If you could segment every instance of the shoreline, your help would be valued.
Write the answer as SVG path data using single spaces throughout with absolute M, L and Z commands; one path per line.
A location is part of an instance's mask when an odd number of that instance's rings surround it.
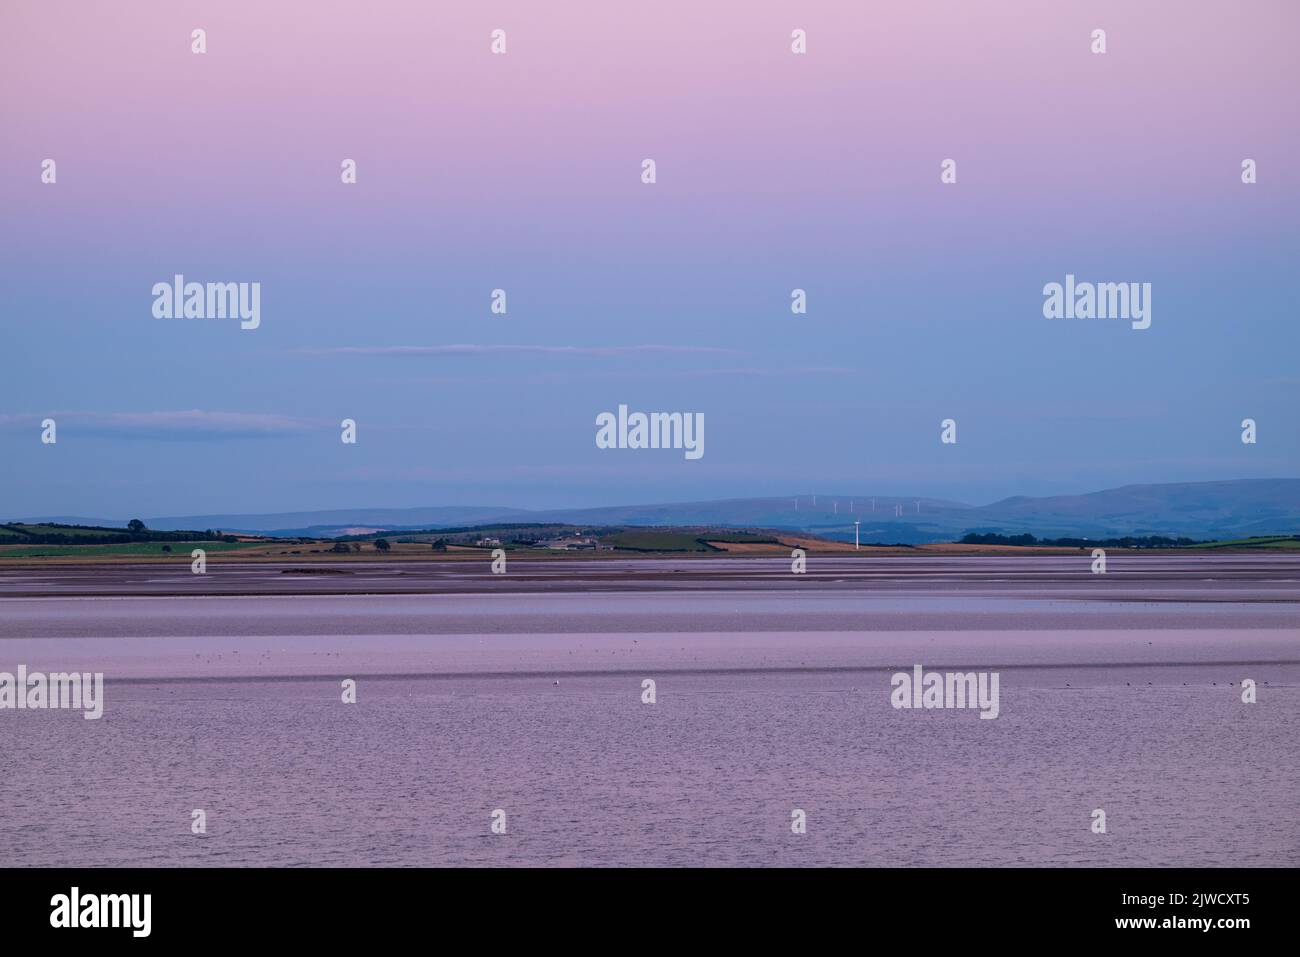
M 346 596 L 448 595 L 685 593 L 722 590 L 750 596 L 774 592 L 839 592 L 876 597 L 886 594 L 1022 595 L 1043 598 L 1160 602 L 1214 602 L 1229 588 L 1232 602 L 1300 602 L 1300 554 L 1145 553 L 1112 552 L 1107 574 L 1093 574 L 1089 555 L 808 555 L 805 573 L 793 574 L 789 557 L 700 555 L 664 557 L 568 557 L 558 560 L 512 557 L 504 574 L 493 574 L 491 559 L 408 560 L 400 556 L 355 560 L 341 556 L 326 565 L 300 561 L 211 561 L 205 574 L 192 574 L 188 558 L 163 562 L 64 562 L 42 565 L 0 564 L 0 600 L 55 598 Z

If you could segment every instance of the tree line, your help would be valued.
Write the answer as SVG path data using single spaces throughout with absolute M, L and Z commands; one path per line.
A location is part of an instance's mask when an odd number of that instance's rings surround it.
M 1100 547 L 1119 548 L 1158 548 L 1181 547 L 1200 544 L 1199 540 L 1183 537 L 1174 538 L 1158 536 L 1109 538 L 1104 539 L 1070 538 L 1040 539 L 1031 534 L 1006 535 L 995 533 L 979 533 L 970 532 L 960 539 L 960 544 L 1019 546 L 1073 547 L 1082 548 Z

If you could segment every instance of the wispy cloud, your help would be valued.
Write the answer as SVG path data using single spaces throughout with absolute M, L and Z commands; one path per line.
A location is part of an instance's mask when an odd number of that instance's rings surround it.
M 731 367 L 694 370 L 666 373 L 664 377 L 671 378 L 707 378 L 721 376 L 727 376 L 745 378 L 776 378 L 787 379 L 803 377 L 830 376 L 843 376 L 856 374 L 855 370 L 841 367 L 731 368 Z
M 26 429 L 39 430 L 43 419 L 53 419 L 60 430 L 70 429 L 88 434 L 107 435 L 124 438 L 171 439 L 229 439 L 275 437 L 305 433 L 322 428 L 327 423 L 277 414 L 194 410 L 173 411 L 119 412 L 61 411 L 0 415 L 0 430 L 15 431 Z
M 726 367 L 680 370 L 663 370 L 657 367 L 645 370 L 600 370 L 583 372 L 584 381 L 615 381 L 619 382 L 640 381 L 655 382 L 729 377 L 745 379 L 782 379 L 787 380 L 812 377 L 849 376 L 860 374 L 855 370 L 839 367 L 792 367 L 780 368 Z M 422 384 L 453 385 L 470 385 L 482 383 L 481 376 L 465 375 L 412 376 L 375 378 L 366 381 L 391 384 L 395 382 Z M 511 380 L 523 385 L 548 385 L 572 383 L 572 375 L 557 371 L 519 377 Z
M 603 478 L 657 478 L 670 479 L 681 475 L 680 456 L 674 461 L 646 461 L 603 464 L 589 461 L 565 464 L 525 464 L 512 466 L 509 473 L 512 478 L 563 480 Z M 348 481 L 423 482 L 473 482 L 480 490 L 484 485 L 484 473 L 482 467 L 464 466 L 393 467 L 357 466 L 332 477 Z M 700 460 L 698 472 L 739 480 L 751 476 L 756 468 L 751 464 L 706 463 Z M 806 478 L 806 474 L 791 466 L 789 472 Z
M 716 347 L 649 344 L 621 346 L 528 345 L 489 344 L 449 344 L 437 345 L 353 346 L 294 349 L 293 354 L 318 356 L 342 355 L 408 357 L 458 357 L 520 355 L 550 355 L 600 357 L 643 354 L 738 354 L 736 350 Z

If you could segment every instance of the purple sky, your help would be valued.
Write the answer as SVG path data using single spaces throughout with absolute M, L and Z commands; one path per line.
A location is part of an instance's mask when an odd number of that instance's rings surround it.
M 9 514 L 150 514 L 479 503 L 556 506 L 826 491 L 931 495 L 977 502 L 1008 495 L 1078 492 L 1125 483 L 1300 475 L 1294 264 L 1300 251 L 1295 3 L 854 3 L 411 3 L 283 5 L 150 2 L 80 8 L 11 0 L 0 11 L 0 333 L 0 498 Z M 191 280 L 261 282 L 262 326 L 153 319 L 151 287 L 179 272 Z M 707 454 L 596 449 L 594 417 L 623 403 L 637 409 L 704 413 Z M 1065 278 L 1153 284 L 1153 325 L 1044 319 L 1041 288 Z M 958 419 L 959 444 L 940 445 L 939 421 Z M 39 421 L 59 421 L 59 443 L 41 445 Z M 790 290 L 807 289 L 808 315 L 790 314 Z M 359 422 L 355 447 L 338 441 L 343 417 Z M 508 291 L 507 315 L 489 313 L 492 289 Z M 1244 417 L 1258 421 L 1258 444 L 1240 443 Z M 790 53 L 792 29 L 807 30 L 808 54 Z M 958 183 L 939 183 L 943 159 L 958 161 Z M 1242 159 L 1257 160 L 1259 182 L 1240 183 Z M 357 160 L 358 183 L 340 183 L 342 159 Z M 494 28 L 507 31 L 508 54 L 489 52 Z M 191 53 L 191 30 L 207 30 L 207 54 Z M 1107 30 L 1107 53 L 1089 52 L 1093 29 Z M 658 182 L 640 182 L 642 159 L 656 159 Z M 45 158 L 57 161 L 57 184 L 40 181 Z

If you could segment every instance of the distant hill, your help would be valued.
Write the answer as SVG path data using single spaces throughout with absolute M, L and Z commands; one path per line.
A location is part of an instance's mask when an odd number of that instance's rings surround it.
M 1203 538 L 1224 538 L 1287 533 L 1300 530 L 1300 479 L 1265 479 L 1153 485 L 1133 485 L 1081 495 L 1040 498 L 1015 497 L 973 510 L 983 522 L 1000 524 L 1009 530 L 1091 536 L 1124 534 L 1145 535 L 1187 534 Z
M 546 520 L 617 524 L 711 524 L 805 530 L 835 538 L 852 539 L 854 519 L 859 520 L 862 541 L 913 544 L 954 540 L 969 532 L 1012 534 L 1030 533 L 1042 537 L 1111 538 L 1152 535 L 1214 539 L 1300 532 L 1300 478 L 1127 486 L 1076 496 L 1016 497 L 981 506 L 924 498 L 858 495 L 800 496 L 796 509 L 794 499 L 755 499 L 539 513 Z
M 324 537 L 353 533 L 352 529 L 363 528 L 376 529 L 449 527 L 517 519 L 531 521 L 528 511 L 494 506 L 449 506 L 396 509 L 388 508 L 368 508 L 305 512 L 164 517 L 145 519 L 147 527 L 158 529 L 197 527 L 240 532 L 271 533 L 283 536 Z
M 435 529 L 510 522 L 648 526 L 653 525 L 739 527 L 798 530 L 851 541 L 857 519 L 862 542 L 915 544 L 956 540 L 969 532 L 1010 535 L 1028 533 L 1043 538 L 1118 538 L 1128 536 L 1157 536 L 1219 539 L 1292 534 L 1300 531 L 1300 479 L 1249 479 L 1211 482 L 1125 486 L 1081 495 L 1010 498 L 980 506 L 924 497 L 826 494 L 538 511 L 491 506 L 468 506 L 392 509 L 362 509 L 242 515 L 203 515 L 144 519 L 149 528 L 161 530 L 200 528 L 290 536 L 332 537 L 367 530 Z M 96 518 L 96 525 L 125 525 Z

